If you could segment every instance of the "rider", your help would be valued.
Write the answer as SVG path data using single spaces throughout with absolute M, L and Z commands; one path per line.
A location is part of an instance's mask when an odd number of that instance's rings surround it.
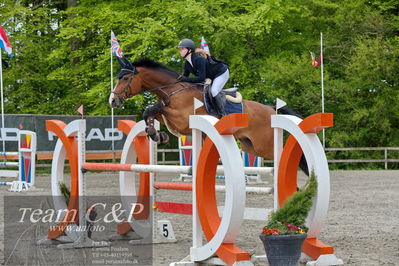
M 203 83 L 207 77 L 213 80 L 211 88 L 211 92 L 218 112 L 221 116 L 225 115 L 224 103 L 220 93 L 229 78 L 229 70 L 226 64 L 212 57 L 205 53 L 200 49 L 196 49 L 195 43 L 190 39 L 182 39 L 178 46 L 180 54 L 185 60 L 183 75 L 178 79 L 182 81 L 194 83 Z M 187 77 L 190 73 L 194 74 L 197 77 Z

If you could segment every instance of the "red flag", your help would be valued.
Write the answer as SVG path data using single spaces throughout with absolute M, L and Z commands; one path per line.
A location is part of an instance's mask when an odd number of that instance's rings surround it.
M 124 57 L 123 56 L 123 53 L 120 47 L 117 39 L 113 31 L 111 31 L 111 45 L 112 53 L 116 56 L 120 58 Z
M 314 52 L 310 52 L 311 54 L 312 61 L 312 65 L 315 67 L 319 66 L 321 63 L 322 57 L 322 53 L 321 55 L 320 53 L 319 60 L 317 60 L 316 55 Z
M 4 49 L 7 53 L 10 58 L 13 54 L 12 53 L 12 48 L 7 36 L 3 28 L 0 25 L 0 48 Z

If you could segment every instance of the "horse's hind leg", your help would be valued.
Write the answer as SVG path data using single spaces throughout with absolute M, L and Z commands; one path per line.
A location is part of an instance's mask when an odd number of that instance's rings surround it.
M 241 150 L 248 153 L 253 154 L 255 154 L 256 153 L 252 144 L 251 140 L 249 138 L 243 137 L 238 139 L 241 141 L 240 142 Z

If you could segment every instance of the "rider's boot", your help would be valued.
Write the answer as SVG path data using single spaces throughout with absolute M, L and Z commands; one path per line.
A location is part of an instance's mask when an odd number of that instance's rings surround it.
M 225 103 L 223 98 L 222 97 L 221 93 L 217 94 L 214 98 L 216 104 L 216 108 L 218 113 L 220 116 L 224 116 L 226 115 L 225 108 Z

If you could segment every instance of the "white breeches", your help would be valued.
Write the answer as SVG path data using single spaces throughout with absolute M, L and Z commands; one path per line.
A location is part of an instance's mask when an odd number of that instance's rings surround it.
M 224 73 L 213 80 L 211 90 L 212 96 L 214 97 L 221 91 L 228 80 L 229 76 L 229 70 L 227 69 Z

